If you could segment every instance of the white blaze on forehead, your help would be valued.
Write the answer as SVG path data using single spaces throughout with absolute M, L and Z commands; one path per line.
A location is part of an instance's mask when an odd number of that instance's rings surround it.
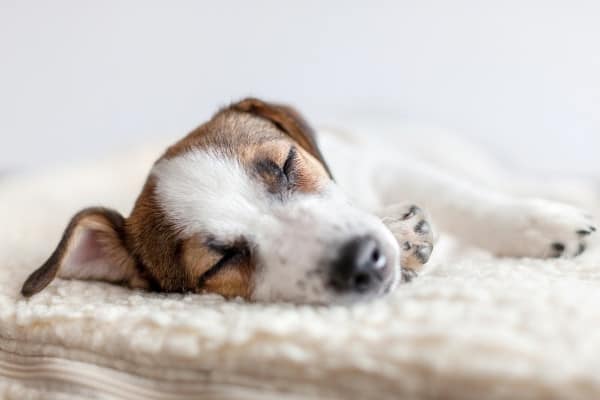
M 323 266 L 334 259 L 341 244 L 359 235 L 372 235 L 380 241 L 384 252 L 396 264 L 399 258 L 397 245 L 392 235 L 378 219 L 351 206 L 332 182 L 318 194 L 293 194 L 284 200 L 268 192 L 262 183 L 257 179 L 236 159 L 214 150 L 193 150 L 171 159 L 160 161 L 151 171 L 156 180 L 156 195 L 159 203 L 168 220 L 175 225 L 184 237 L 201 234 L 214 236 L 217 240 L 230 241 L 243 237 L 252 245 L 255 252 L 257 273 L 255 277 L 253 299 L 258 300 L 296 300 L 304 302 L 327 301 L 332 295 L 326 288 Z
M 249 175 L 239 161 L 225 156 L 213 150 L 195 150 L 171 159 L 161 161 L 153 168 L 152 173 L 157 178 L 156 191 L 160 204 L 170 221 L 176 225 L 186 237 L 202 232 L 227 235 L 238 235 L 246 233 L 250 220 L 264 213 L 269 201 L 262 189 Z

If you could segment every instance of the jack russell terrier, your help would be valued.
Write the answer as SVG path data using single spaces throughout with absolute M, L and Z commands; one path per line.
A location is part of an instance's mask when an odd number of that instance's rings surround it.
M 403 162 L 396 149 L 372 151 L 333 140 L 331 156 L 335 162 L 330 169 L 317 144 L 313 130 L 293 108 L 249 98 L 218 111 L 212 119 L 166 150 L 163 156 L 155 163 L 129 218 L 106 208 L 86 208 L 73 217 L 52 256 L 25 281 L 21 294 L 28 297 L 44 289 L 55 277 L 100 280 L 154 291 L 211 293 L 257 301 L 284 301 L 327 304 L 365 299 L 388 293 L 400 282 L 409 281 L 428 260 L 433 248 L 433 230 L 423 210 L 427 209 L 437 226 L 468 242 L 504 257 L 574 257 L 586 250 L 586 238 L 596 231 L 589 216 L 574 207 L 538 199 L 522 199 L 485 189 L 426 165 Z M 341 187 L 348 192 L 365 191 L 362 197 L 374 199 L 372 204 L 353 205 Z M 333 178 L 340 169 L 348 170 L 350 178 L 338 185 Z M 375 168 L 363 168 L 360 162 L 368 157 Z M 364 210 L 379 207 L 379 217 Z

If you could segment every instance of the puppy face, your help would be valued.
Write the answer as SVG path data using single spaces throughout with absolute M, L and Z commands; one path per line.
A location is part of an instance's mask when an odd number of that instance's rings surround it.
M 23 295 L 30 295 L 44 288 L 55 276 L 83 279 L 98 279 L 167 292 L 217 293 L 227 297 L 242 297 L 250 300 L 325 303 L 362 299 L 382 294 L 395 285 L 399 276 L 399 249 L 393 236 L 378 219 L 353 207 L 338 189 L 318 148 L 311 130 L 296 112 L 286 107 L 247 99 L 217 113 L 211 120 L 171 147 L 155 164 L 129 218 L 125 219 L 113 211 L 102 209 L 86 209 L 74 217 L 54 254 L 23 286 Z

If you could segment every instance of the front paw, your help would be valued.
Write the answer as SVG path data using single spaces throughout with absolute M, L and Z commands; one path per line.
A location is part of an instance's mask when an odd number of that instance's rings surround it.
M 410 279 L 404 279 L 404 275 L 414 277 L 410 271 L 418 270 L 427 263 L 433 250 L 434 236 L 432 227 L 423 210 L 417 206 L 413 205 L 394 205 L 385 208 L 380 214 L 382 221 L 390 230 L 398 242 L 401 254 L 401 265 L 403 269 L 403 280 L 407 281 Z
M 583 253 L 587 248 L 587 241 L 597 230 L 592 218 L 584 212 L 575 207 L 559 203 L 538 199 L 532 199 L 519 202 L 514 208 L 514 214 L 510 223 L 515 225 L 512 234 L 508 233 L 507 244 L 500 255 L 543 258 L 575 257 Z

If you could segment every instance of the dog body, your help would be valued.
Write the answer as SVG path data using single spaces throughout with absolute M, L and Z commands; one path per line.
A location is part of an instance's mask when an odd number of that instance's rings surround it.
M 55 277 L 102 280 L 138 288 L 169 292 L 213 293 L 259 301 L 289 301 L 307 303 L 345 302 L 374 297 L 389 292 L 400 282 L 409 280 L 428 260 L 433 248 L 433 232 L 423 209 L 427 209 L 438 227 L 499 255 L 531 257 L 574 256 L 586 249 L 584 239 L 595 230 L 588 217 L 574 207 L 540 200 L 520 199 L 480 187 L 411 158 L 400 156 L 402 147 L 332 133 L 324 134 L 318 147 L 313 131 L 298 113 L 288 107 L 249 98 L 220 111 L 209 121 L 169 148 L 153 167 L 129 218 L 103 208 L 85 209 L 73 218 L 55 252 L 24 284 L 22 294 L 29 296 L 45 288 Z
M 437 229 L 452 234 L 465 242 L 485 249 L 498 256 L 543 258 L 556 257 L 574 257 L 585 251 L 587 237 L 596 231 L 591 216 L 576 207 L 559 202 L 541 199 L 535 191 L 552 193 L 551 185 L 544 185 L 538 182 L 512 182 L 514 186 L 534 186 L 535 190 L 510 191 L 505 188 L 494 187 L 491 183 L 497 181 L 501 172 L 489 160 L 475 159 L 470 161 L 471 153 L 463 152 L 459 157 L 467 158 L 472 171 L 456 168 L 456 154 L 462 149 L 449 149 L 457 153 L 443 161 L 439 156 L 435 163 L 415 154 L 412 141 L 402 136 L 355 134 L 324 130 L 319 132 L 322 152 L 329 163 L 338 184 L 351 198 L 353 203 L 382 217 L 391 217 L 398 205 L 416 204 L 425 209 Z M 563 198 L 569 199 L 567 194 L 561 194 Z M 566 191 L 568 186 L 563 185 L 561 189 Z

